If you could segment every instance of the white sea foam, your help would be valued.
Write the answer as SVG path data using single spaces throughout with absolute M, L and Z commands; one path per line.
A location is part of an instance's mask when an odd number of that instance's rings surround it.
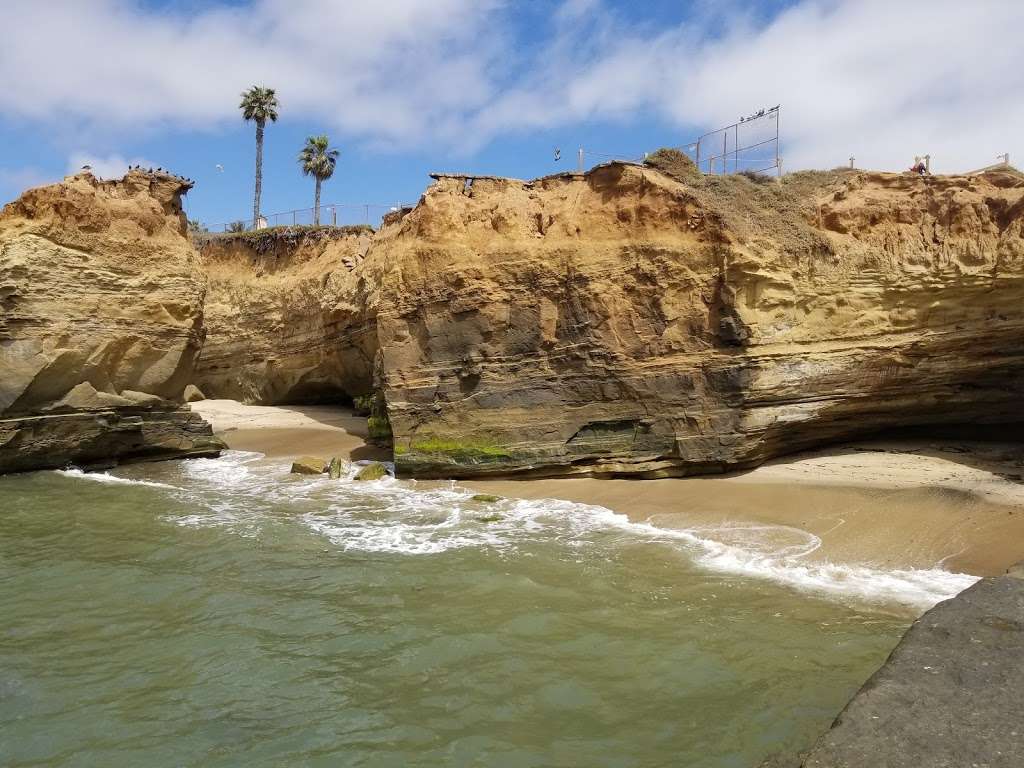
M 472 501 L 472 493 L 453 484 L 429 489 L 388 476 L 372 482 L 352 482 L 359 465 L 350 465 L 343 480 L 288 475 L 287 466 L 268 462 L 252 467 L 263 455 L 230 451 L 218 459 L 197 459 L 186 463 L 187 489 L 197 513 L 174 520 L 190 526 L 224 525 L 249 534 L 275 515 L 298 521 L 342 550 L 427 556 L 464 548 L 516 549 L 534 541 L 557 542 L 565 546 L 580 547 L 642 541 L 679 549 L 699 566 L 718 573 L 765 580 L 820 594 L 908 605 L 922 610 L 961 591 L 977 580 L 973 576 L 936 569 L 884 569 L 865 566 L 833 564 L 810 557 L 822 544 L 816 536 L 793 527 L 738 524 L 680 529 L 630 521 L 627 516 L 602 507 L 554 499 L 527 500 L 505 499 L 489 504 Z
M 169 484 L 146 480 L 126 478 L 115 476 L 105 472 L 87 472 L 73 468 L 64 470 L 55 470 L 59 474 L 68 477 L 88 480 L 101 483 L 117 485 L 131 485 L 176 490 L 178 487 Z

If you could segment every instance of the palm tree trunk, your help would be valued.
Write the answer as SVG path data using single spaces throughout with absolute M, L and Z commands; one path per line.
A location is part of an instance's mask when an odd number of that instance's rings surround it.
M 315 183 L 315 194 L 314 217 L 313 215 L 314 225 L 318 226 L 320 222 L 320 209 L 321 187 L 321 179 L 317 176 Z
M 257 228 L 260 215 L 260 208 L 262 185 L 262 169 L 263 153 L 264 131 L 265 122 L 257 119 L 256 126 L 256 157 L 255 180 L 254 202 L 253 217 L 253 229 Z

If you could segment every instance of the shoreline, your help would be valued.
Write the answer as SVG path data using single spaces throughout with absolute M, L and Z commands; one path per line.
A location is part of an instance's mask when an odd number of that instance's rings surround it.
M 464 480 L 457 484 L 473 491 L 523 499 L 551 498 L 603 507 L 628 516 L 631 521 L 696 532 L 703 537 L 746 548 L 795 551 L 802 562 L 875 567 L 889 570 L 938 568 L 978 576 L 999 575 L 1024 558 L 1024 481 L 1024 446 L 956 440 L 916 439 L 901 441 L 864 441 L 776 460 L 749 471 L 725 475 L 651 480 L 575 478 Z M 191 404 L 231 449 L 262 452 L 269 459 L 311 454 L 352 460 L 389 460 L 389 451 L 366 444 L 366 420 L 336 406 L 249 406 L 226 400 L 209 400 Z M 430 488 L 447 481 L 415 481 Z

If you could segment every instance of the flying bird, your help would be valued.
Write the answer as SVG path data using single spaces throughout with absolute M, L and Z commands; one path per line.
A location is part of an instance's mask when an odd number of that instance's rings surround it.
M 224 168 L 222 164 L 216 164 L 215 169 L 219 172 L 223 172 Z

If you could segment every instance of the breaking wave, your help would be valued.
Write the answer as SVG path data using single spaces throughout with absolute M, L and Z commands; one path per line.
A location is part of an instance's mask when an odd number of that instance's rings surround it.
M 359 465 L 352 465 L 342 480 L 289 475 L 287 465 L 266 461 L 258 453 L 228 452 L 219 459 L 194 459 L 181 464 L 185 479 L 179 491 L 187 496 L 192 513 L 173 520 L 187 526 L 228 526 L 244 534 L 256 534 L 264 524 L 296 521 L 342 550 L 422 556 L 470 547 L 511 551 L 537 541 L 556 542 L 569 548 L 643 542 L 676 548 L 698 566 L 722 574 L 766 580 L 818 594 L 894 603 L 925 609 L 962 591 L 977 580 L 974 576 L 937 569 L 883 569 L 865 566 L 835 564 L 808 558 L 822 543 L 815 535 L 787 526 L 734 525 L 670 528 L 632 520 L 607 508 L 555 499 L 524 500 L 508 498 L 489 503 L 473 500 L 473 493 L 453 483 L 433 488 L 389 477 L 367 482 L 352 481 Z
M 57 474 L 67 477 L 114 485 L 131 485 L 176 490 L 176 486 L 164 483 L 146 480 L 118 477 L 105 472 L 87 472 L 73 468 L 64 470 L 56 470 Z

